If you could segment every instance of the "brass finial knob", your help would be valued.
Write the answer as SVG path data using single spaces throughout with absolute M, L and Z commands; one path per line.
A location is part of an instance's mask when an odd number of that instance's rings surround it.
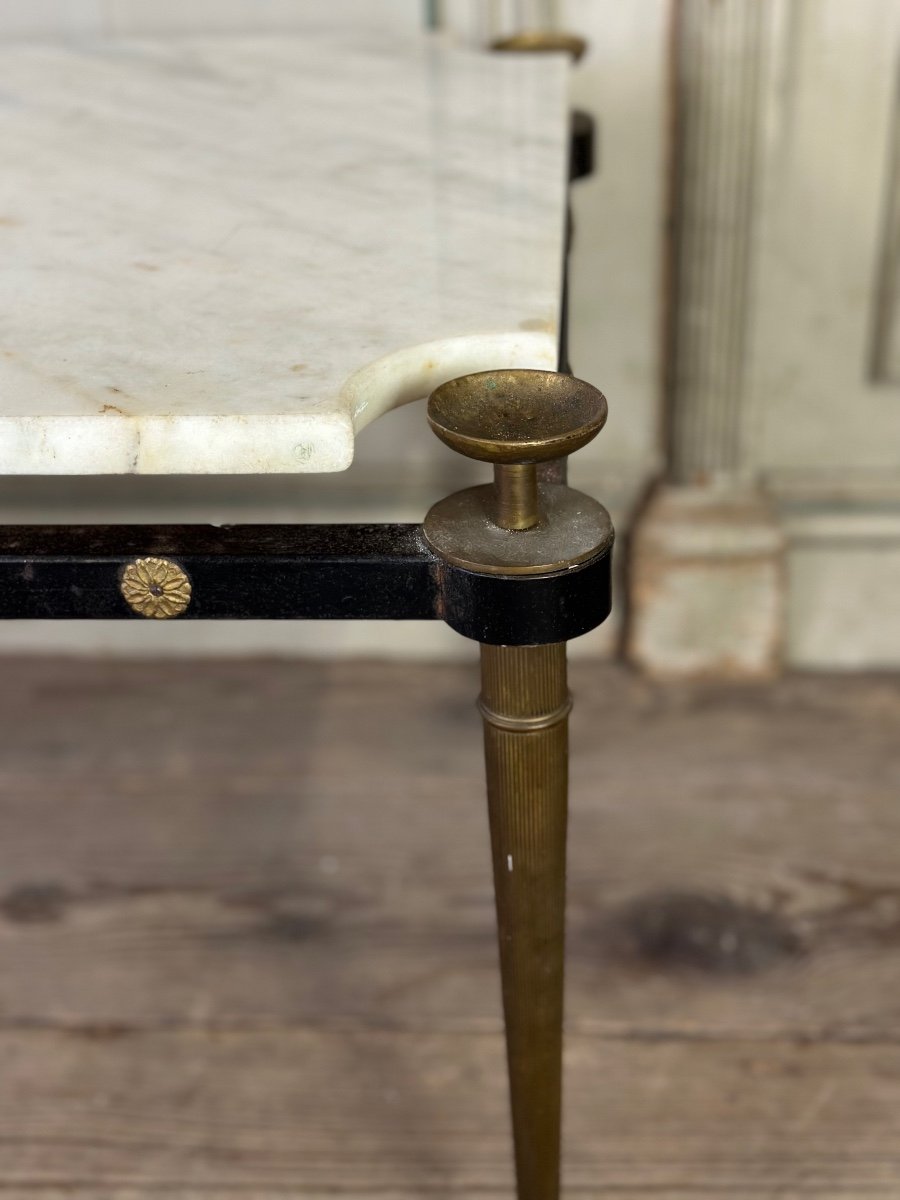
M 491 48 L 496 51 L 538 53 L 568 53 L 575 63 L 582 58 L 587 48 L 587 43 L 585 39 L 576 35 L 559 31 L 547 30 L 525 30 L 513 35 L 496 40 L 492 43 Z
M 495 464 L 496 523 L 504 528 L 518 530 L 533 528 L 541 519 L 537 481 L 536 463 L 569 455 L 589 442 L 603 427 L 607 414 L 606 400 L 596 388 L 571 376 L 547 371 L 514 369 L 470 374 L 447 382 L 433 392 L 428 403 L 428 421 L 438 437 L 454 450 L 468 457 Z

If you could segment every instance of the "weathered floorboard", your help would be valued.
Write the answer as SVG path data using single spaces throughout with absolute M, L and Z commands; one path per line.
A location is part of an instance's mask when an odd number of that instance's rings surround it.
M 474 668 L 354 664 L 3 661 L 0 674 L 0 1196 L 113 1198 L 318 1195 L 382 1197 L 510 1195 L 509 1149 L 500 1035 L 500 1010 Z M 610 1197 L 846 1200 L 900 1193 L 900 680 L 795 678 L 767 688 L 656 688 L 616 669 L 576 662 L 570 888 L 566 1177 L 569 1193 Z
M 345 1021 L 423 1028 L 495 1028 L 500 1015 L 474 673 L 462 669 L 307 664 L 64 664 L 6 662 L 0 714 L 0 1021 L 37 1024 L 285 1024 Z M 608 669 L 576 663 L 569 931 L 569 1020 L 572 1028 L 697 1036 L 818 1036 L 891 1039 L 900 1033 L 896 1001 L 900 984 L 900 688 L 888 681 L 791 680 L 773 690 L 695 691 L 655 689 Z
M 157 1033 L 86 1039 L 58 1033 L 0 1036 L 5 1099 L 0 1107 L 0 1144 L 6 1188 L 91 1184 L 100 1196 L 115 1186 L 230 1193 L 235 1189 L 295 1189 L 295 1194 L 342 1189 L 357 1194 L 390 1190 L 425 1195 L 510 1190 L 503 1043 L 498 1035 L 280 1032 L 261 1034 Z M 747 1194 L 781 1196 L 791 1188 L 808 1195 L 897 1196 L 900 1184 L 900 1048 L 835 1045 L 801 1046 L 785 1043 L 631 1043 L 578 1035 L 567 1044 L 566 1184 L 571 1194 L 643 1193 L 697 1196 Z

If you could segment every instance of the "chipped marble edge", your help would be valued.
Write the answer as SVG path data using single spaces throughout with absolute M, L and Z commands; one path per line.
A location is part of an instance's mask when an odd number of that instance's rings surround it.
M 392 352 L 353 373 L 340 391 L 344 412 L 138 416 L 111 413 L 57 416 L 0 416 L 0 475 L 76 475 L 277 474 L 341 472 L 351 466 L 355 435 L 376 418 L 397 407 L 424 398 L 440 384 L 458 376 L 477 371 L 513 368 L 555 370 L 559 362 L 556 331 L 530 331 L 489 335 L 470 335 L 430 342 Z

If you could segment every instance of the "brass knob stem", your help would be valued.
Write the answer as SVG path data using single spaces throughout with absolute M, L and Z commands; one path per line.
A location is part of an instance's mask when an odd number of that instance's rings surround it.
M 528 530 L 539 524 L 541 519 L 536 464 L 494 464 L 494 477 L 496 504 L 495 522 L 498 526 L 510 530 Z

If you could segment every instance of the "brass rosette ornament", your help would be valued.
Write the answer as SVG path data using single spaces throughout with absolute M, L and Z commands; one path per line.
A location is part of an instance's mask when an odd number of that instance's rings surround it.
M 186 572 L 177 564 L 168 559 L 153 557 L 135 559 L 126 567 L 121 578 L 120 589 L 124 598 L 133 611 L 146 618 L 155 619 L 167 619 L 179 616 L 186 611 L 190 603 L 192 590 L 190 580 Z

